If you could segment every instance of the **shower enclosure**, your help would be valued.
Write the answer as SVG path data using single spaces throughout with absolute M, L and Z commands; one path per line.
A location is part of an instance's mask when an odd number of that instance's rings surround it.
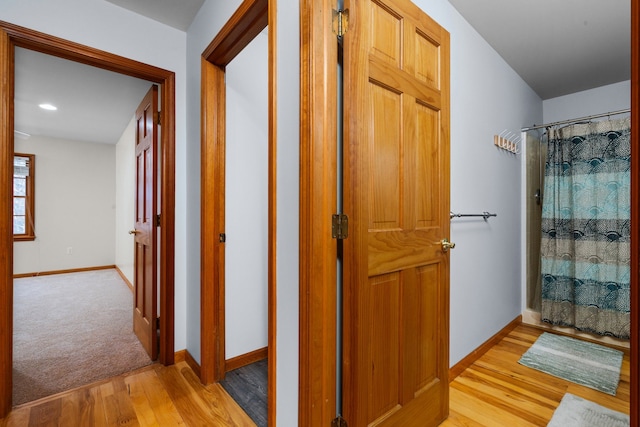
M 541 305 L 541 283 L 540 262 L 542 210 L 544 175 L 544 167 L 546 159 L 547 143 L 543 134 L 544 128 L 525 132 L 526 185 L 525 189 L 526 199 L 526 284 L 526 308 L 536 313 L 540 313 Z
M 576 329 L 624 338 L 628 337 L 628 249 L 628 169 L 613 177 L 610 172 L 629 166 L 628 119 L 601 121 L 594 124 L 574 126 L 577 121 L 589 122 L 600 116 L 592 116 L 581 119 L 524 129 L 523 139 L 525 143 L 524 160 L 525 225 L 524 229 L 525 247 L 525 322 L 540 324 L 542 318 L 555 325 L 576 327 Z M 547 200 L 545 205 L 545 168 L 550 144 L 554 149 L 547 171 Z M 565 147 L 561 158 L 557 158 L 559 147 Z M 601 115 L 606 116 L 629 112 L 623 111 Z M 612 269 L 619 272 L 611 276 Z M 622 234 L 615 232 L 618 226 Z M 541 240 L 545 244 L 541 252 Z

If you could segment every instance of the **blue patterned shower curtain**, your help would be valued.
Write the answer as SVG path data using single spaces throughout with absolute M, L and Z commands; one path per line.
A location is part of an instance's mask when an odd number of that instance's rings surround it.
M 621 119 L 574 125 L 550 130 L 543 196 L 541 258 L 542 294 L 542 320 L 557 325 L 574 327 L 579 330 L 629 339 L 630 328 L 630 119 Z

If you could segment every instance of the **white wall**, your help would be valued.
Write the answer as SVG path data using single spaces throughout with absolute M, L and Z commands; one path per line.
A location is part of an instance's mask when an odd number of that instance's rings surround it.
M 132 118 L 115 147 L 116 164 L 115 169 L 115 195 L 116 199 L 115 222 L 115 264 L 130 282 L 134 284 L 134 245 L 133 236 L 127 233 L 134 228 L 136 167 L 135 160 L 135 117 Z
M 35 155 L 35 231 L 36 237 L 35 241 L 14 242 L 14 274 L 41 272 L 110 265 L 114 265 L 115 235 L 115 149 L 114 145 L 88 143 L 33 136 L 27 140 L 15 140 L 15 151 Z
M 187 324 L 188 324 L 186 348 L 196 361 L 200 363 L 201 348 L 200 342 L 200 206 L 200 102 L 201 54 L 242 1 L 237 0 L 221 2 L 206 0 L 194 20 L 187 33 L 187 138 L 191 142 L 187 147 L 186 155 L 189 166 L 189 173 L 187 177 L 187 201 L 189 208 L 187 212 L 186 231 L 188 235 L 187 244 L 187 298 L 186 303 L 189 308 L 187 312 Z
M 226 67 L 226 124 L 225 231 L 227 238 L 225 245 L 225 308 L 226 324 L 225 347 L 227 359 L 248 353 L 268 346 L 268 94 L 268 33 L 262 32 Z
M 300 116 L 300 48 L 299 37 L 291 36 L 300 34 L 299 21 L 300 11 L 299 2 L 285 2 L 281 0 L 278 3 L 285 7 L 277 7 L 277 102 L 277 135 L 278 139 L 277 156 L 277 247 L 277 325 L 277 399 L 276 403 L 277 425 L 285 427 L 298 425 L 298 359 L 299 309 L 299 184 L 300 134 L 299 130 Z
M 631 85 L 630 80 L 608 85 L 563 96 L 550 99 L 543 101 L 543 122 L 548 123 L 559 121 L 568 120 L 598 114 L 616 111 L 630 108 L 631 101 L 630 97 Z M 611 118 L 620 118 L 624 116 L 614 116 Z
M 1 0 L 0 20 L 19 25 L 129 58 L 175 72 L 176 76 L 176 176 L 175 305 L 175 350 L 186 348 L 186 221 L 187 213 L 186 192 L 186 174 L 187 170 L 186 157 L 186 61 L 185 56 L 186 34 L 182 32 L 102 0 Z M 196 138 L 192 143 L 198 145 L 200 140 Z M 113 258 L 113 247 L 110 254 Z
M 415 0 L 414 2 L 448 31 L 451 38 L 451 211 L 462 213 L 479 213 L 483 211 L 497 213 L 497 217 L 488 219 L 451 219 L 451 239 L 457 246 L 451 253 L 450 350 L 450 365 L 455 364 L 515 318 L 521 313 L 520 238 L 521 215 L 520 202 L 520 158 L 493 146 L 493 136 L 506 130 L 518 134 L 521 127 L 542 119 L 542 101 L 533 91 L 476 32 L 447 1 Z

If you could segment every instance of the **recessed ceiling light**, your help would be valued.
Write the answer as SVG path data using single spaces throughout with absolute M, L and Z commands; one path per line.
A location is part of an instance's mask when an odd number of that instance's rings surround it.
M 53 111 L 57 110 L 57 107 L 51 104 L 45 103 L 41 104 L 39 104 L 39 107 L 43 109 Z

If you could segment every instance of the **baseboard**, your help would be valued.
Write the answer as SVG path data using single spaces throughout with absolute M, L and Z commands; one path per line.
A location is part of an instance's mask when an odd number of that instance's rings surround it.
M 260 349 L 226 360 L 225 363 L 226 372 L 228 372 L 267 358 L 268 356 L 268 346 Z
M 268 356 L 268 348 L 266 347 L 229 359 L 225 361 L 226 372 L 236 369 L 267 358 Z M 175 353 L 175 364 L 184 360 L 200 379 L 201 373 L 201 366 L 193 357 L 188 350 L 181 350 Z
M 453 381 L 461 373 L 470 366 L 490 349 L 494 346 L 514 329 L 522 323 L 522 315 L 520 315 L 512 321 L 493 336 L 452 367 L 449 369 L 449 382 Z
M 114 265 L 108 265 L 104 266 L 100 266 L 80 268 L 70 269 L 39 272 L 28 273 L 14 274 L 12 278 L 17 278 L 34 277 L 46 275 L 50 275 L 72 273 L 83 272 L 90 271 L 112 269 L 117 267 Z
M 187 364 L 194 372 L 199 379 L 201 376 L 201 368 L 200 366 L 189 352 L 188 350 L 182 350 L 184 359 L 183 359 Z M 176 357 L 175 362 L 178 363 L 178 355 L 176 352 Z
M 182 362 L 184 362 L 186 359 L 186 355 L 187 351 L 186 349 L 184 350 L 180 350 L 174 353 L 174 363 L 176 364 Z
M 114 267 L 120 276 L 130 289 L 133 293 L 134 289 L 133 284 L 132 284 L 118 266 L 114 266 Z

